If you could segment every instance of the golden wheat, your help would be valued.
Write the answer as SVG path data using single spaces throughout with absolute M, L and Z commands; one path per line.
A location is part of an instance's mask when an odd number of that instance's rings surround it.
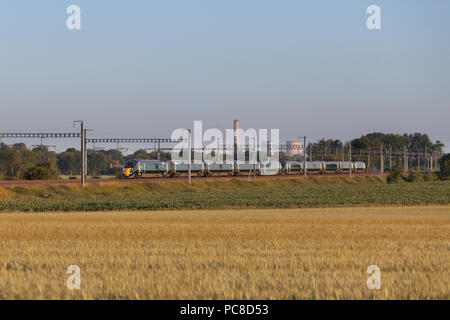
M 92 213 L 0 214 L 0 298 L 5 299 L 270 299 L 449 299 L 450 206 L 414 207 L 397 207 L 264 210 Z M 368 266 L 376 264 L 381 268 L 381 290 L 368 290 L 366 283 Z M 81 290 L 69 290 L 66 286 L 68 265 L 78 265 L 81 269 Z

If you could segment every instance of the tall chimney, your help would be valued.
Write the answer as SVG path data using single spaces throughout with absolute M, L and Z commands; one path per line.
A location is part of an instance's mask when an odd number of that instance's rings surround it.
M 238 152 L 239 136 L 239 120 L 235 119 L 234 122 L 234 160 L 236 161 L 238 156 Z
M 235 131 L 234 142 L 235 146 L 237 146 L 239 143 L 239 120 L 235 119 L 237 120 L 234 120 L 234 133 Z

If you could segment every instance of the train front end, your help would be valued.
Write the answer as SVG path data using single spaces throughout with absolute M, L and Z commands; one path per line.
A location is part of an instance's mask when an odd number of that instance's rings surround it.
M 136 170 L 135 169 L 137 162 L 134 160 L 129 160 L 124 164 L 123 173 L 123 177 L 128 178 L 130 178 L 134 176 Z

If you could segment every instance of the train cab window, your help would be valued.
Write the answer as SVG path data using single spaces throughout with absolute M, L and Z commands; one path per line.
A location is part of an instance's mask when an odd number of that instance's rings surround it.
M 138 162 L 134 161 L 127 161 L 124 166 L 126 168 L 133 168 L 136 164 Z

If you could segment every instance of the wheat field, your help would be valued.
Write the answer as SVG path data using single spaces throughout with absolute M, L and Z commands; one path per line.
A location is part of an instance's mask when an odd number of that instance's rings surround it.
M 0 299 L 449 299 L 450 206 L 418 206 L 410 207 L 331 208 L 303 209 L 152 212 L 54 213 L 0 213 Z M 68 275 L 65 270 L 71 265 L 79 265 L 81 272 L 81 290 L 69 290 L 66 286 Z M 381 270 L 381 290 L 368 290 L 366 283 L 369 276 L 366 272 L 368 265 L 378 265 Z

